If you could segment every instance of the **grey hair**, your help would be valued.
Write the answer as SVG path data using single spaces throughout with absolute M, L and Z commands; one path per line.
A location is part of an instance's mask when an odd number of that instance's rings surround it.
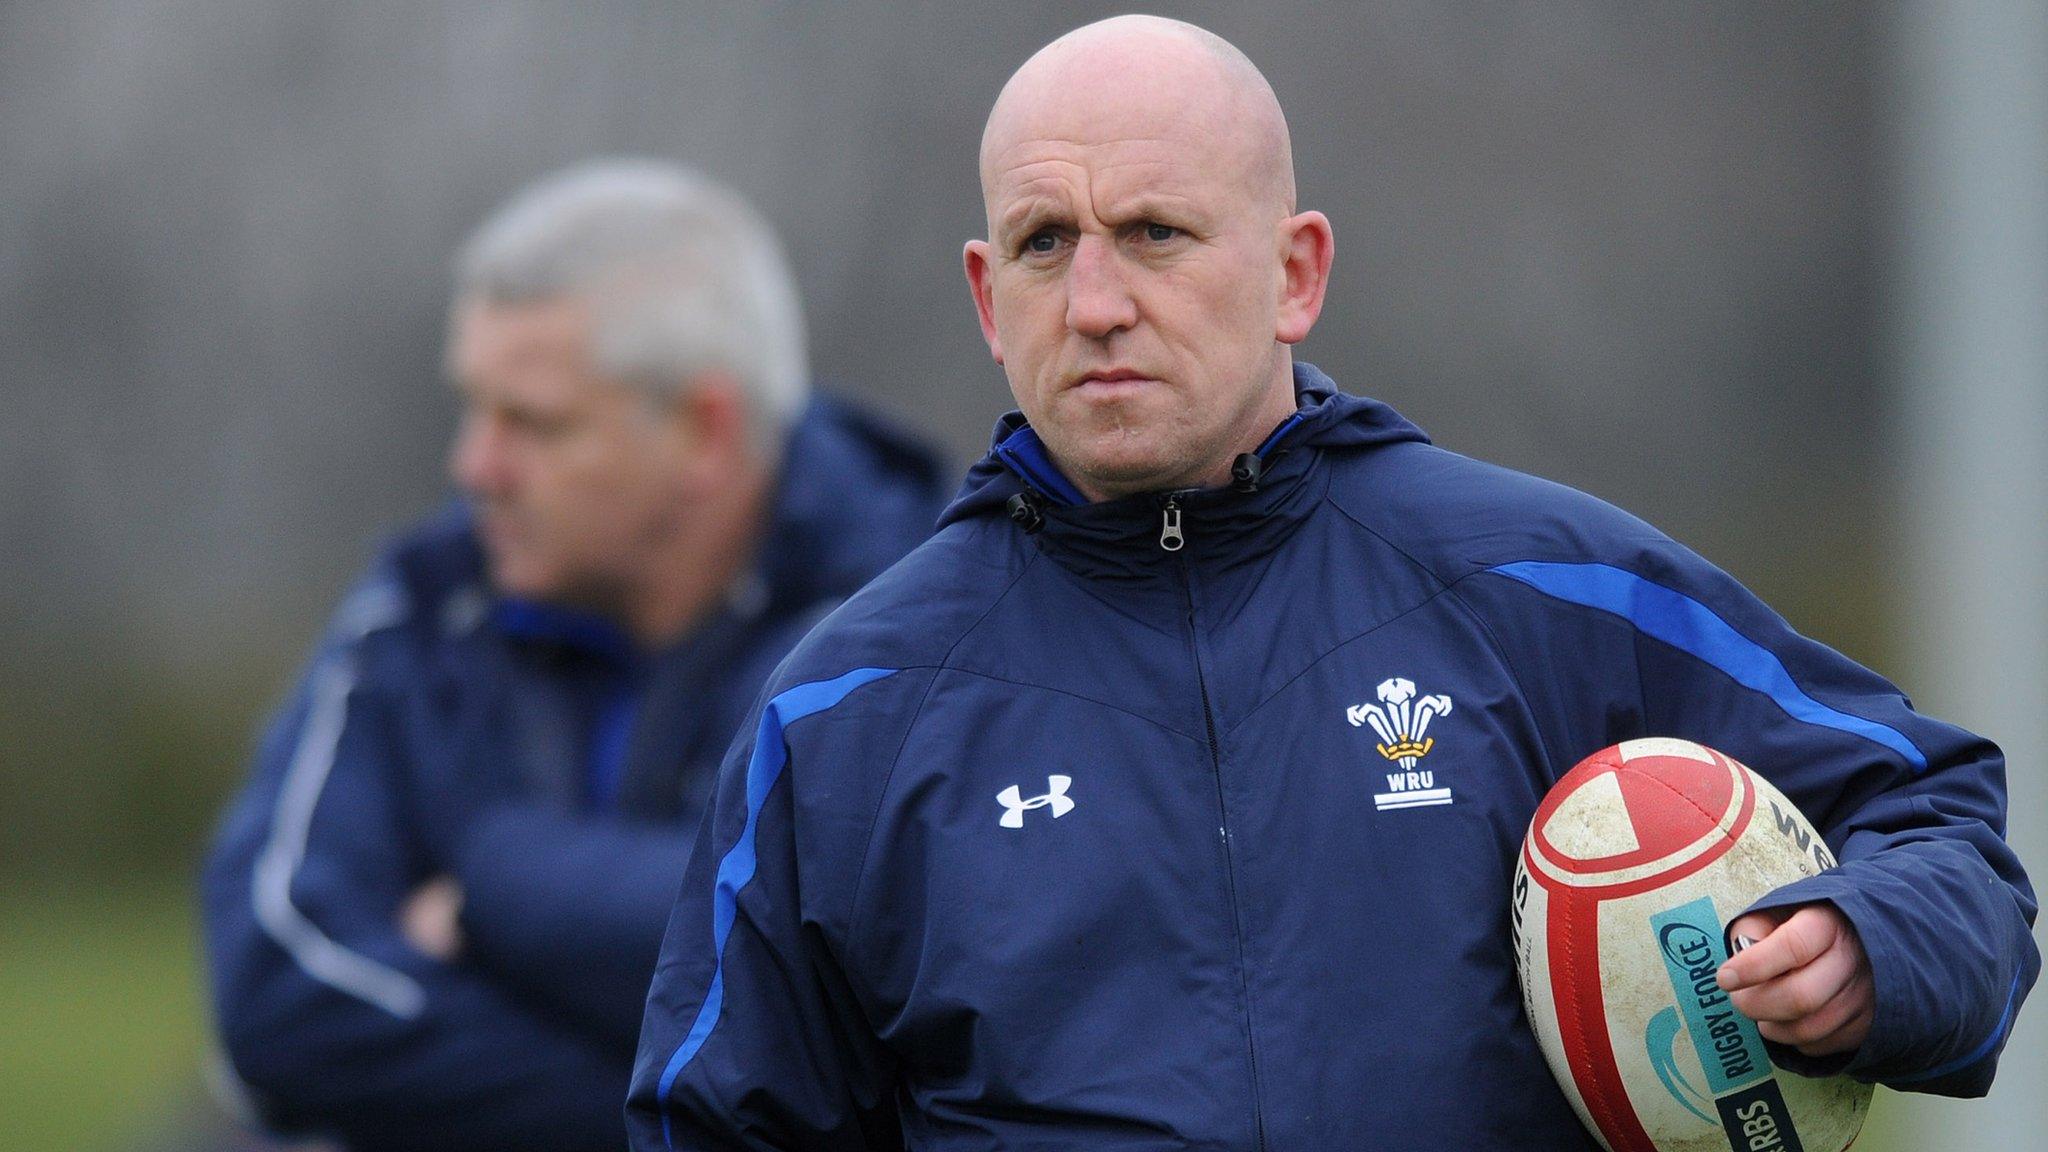
M 799 294 L 780 242 L 767 222 L 740 195 L 685 167 L 653 160 L 627 159 L 585 163 L 544 178 L 518 193 L 472 234 L 455 262 L 456 297 L 509 305 L 570 295 L 588 304 L 594 317 L 593 354 L 599 371 L 662 397 L 676 396 L 703 371 L 724 370 L 738 380 L 749 405 L 757 446 L 774 455 L 809 395 L 809 370 Z

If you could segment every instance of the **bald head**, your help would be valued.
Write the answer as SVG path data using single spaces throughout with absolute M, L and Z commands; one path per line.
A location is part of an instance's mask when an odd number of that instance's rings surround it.
M 1242 184 L 1245 194 L 1283 216 L 1295 211 L 1295 184 L 1289 131 L 1277 98 L 1259 69 L 1231 43 L 1191 23 L 1131 14 L 1089 24 L 1060 37 L 1032 56 L 1005 84 L 987 121 L 979 155 L 984 198 L 992 202 L 1001 174 L 1038 141 L 1086 142 L 1139 135 L 1202 149 L 1206 161 Z
M 1334 248 L 1328 220 L 1316 211 L 1297 211 L 1287 127 L 1270 86 L 1243 54 L 1216 36 L 1184 23 L 1147 17 L 1121 17 L 1080 28 L 1038 51 L 1006 84 L 988 120 L 979 161 L 989 233 L 965 245 L 962 259 L 984 337 L 1008 377 L 1020 408 L 1062 471 L 1089 500 L 1222 483 L 1235 455 L 1253 449 L 1296 408 L 1289 346 L 1305 337 L 1319 313 Z

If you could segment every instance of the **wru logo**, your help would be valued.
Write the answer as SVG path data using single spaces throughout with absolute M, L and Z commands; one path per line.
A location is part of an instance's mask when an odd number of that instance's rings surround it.
M 1002 790 L 996 799 L 1006 809 L 999 822 L 1005 828 L 1022 829 L 1024 821 L 1024 813 L 1028 810 L 1050 806 L 1052 816 L 1056 819 L 1073 810 L 1076 803 L 1065 795 L 1071 784 L 1071 777 L 1064 775 L 1048 775 L 1048 793 L 1023 799 L 1019 785 L 1011 785 Z
M 1435 741 L 1425 735 L 1433 717 L 1450 714 L 1453 701 L 1446 695 L 1417 696 L 1416 684 L 1407 679 L 1395 676 L 1377 685 L 1377 697 L 1385 707 L 1373 704 L 1358 704 L 1347 708 L 1346 717 L 1353 727 L 1363 727 L 1369 724 L 1379 737 L 1378 751 L 1386 759 L 1398 762 L 1404 770 L 1412 770 L 1420 759 L 1428 754 Z

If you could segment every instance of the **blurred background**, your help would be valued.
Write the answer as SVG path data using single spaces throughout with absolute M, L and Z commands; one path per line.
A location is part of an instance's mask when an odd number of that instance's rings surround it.
M 488 209 L 528 179 L 592 154 L 650 153 L 693 163 L 748 194 L 783 231 L 807 296 L 815 367 L 830 387 L 868 397 L 972 459 L 1009 397 L 976 332 L 958 250 L 982 228 L 974 159 L 982 118 L 1006 74 L 1047 39 L 1121 5 L 591 2 L 316 5 L 233 0 L 0 2 L 0 1105 L 11 1148 L 154 1148 L 199 1101 L 204 1025 L 189 889 L 199 851 L 258 724 L 382 531 L 435 505 L 455 407 L 438 370 L 450 252 Z M 2048 8 L 2033 0 L 1822 5 L 1376 2 L 1324 3 L 1157 4 L 1231 38 L 1268 72 L 1292 123 L 1303 203 L 1331 215 L 1340 253 L 1328 309 L 1300 356 L 1403 410 L 1448 447 L 1576 484 L 1644 515 L 1735 573 L 1806 631 L 1888 674 L 1926 707 L 1988 732 L 2012 755 L 2015 838 L 2039 877 L 2048 868 L 2048 198 Z M 2025 1015 L 1989 1104 L 1915 1107 L 1886 1092 L 1862 1148 L 2048 1148 L 2048 1010 Z

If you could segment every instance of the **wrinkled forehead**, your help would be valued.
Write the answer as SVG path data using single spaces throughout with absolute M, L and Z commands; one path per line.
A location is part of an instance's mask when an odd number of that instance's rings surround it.
M 1267 84 L 1247 62 L 1229 60 L 1180 34 L 1155 35 L 1141 28 L 1138 32 L 1056 42 L 1026 63 L 1006 84 L 990 114 L 982 141 L 979 170 L 992 227 L 1002 212 L 1000 203 L 1065 165 L 1130 191 L 1133 184 L 1215 198 L 1268 197 L 1285 211 L 1292 211 L 1293 182 L 1285 121 Z
M 1272 180 L 1269 162 L 1244 118 L 1209 101 L 1173 101 L 1147 91 L 1106 94 L 1077 91 L 1057 94 L 991 122 L 982 153 L 981 179 L 991 227 L 1021 198 L 1082 193 L 1093 199 L 1123 200 L 1157 195 L 1233 204 L 1253 200 Z
M 1091 217 L 1113 222 L 1150 218 L 1180 222 L 1208 221 L 1223 213 L 1240 211 L 1252 203 L 1242 181 L 1226 177 L 1195 154 L 1164 140 L 1142 138 L 1085 145 L 1055 140 L 1024 141 L 1007 152 L 985 193 L 990 235 L 1006 234 L 1020 228 L 1027 231 L 1051 220 Z

